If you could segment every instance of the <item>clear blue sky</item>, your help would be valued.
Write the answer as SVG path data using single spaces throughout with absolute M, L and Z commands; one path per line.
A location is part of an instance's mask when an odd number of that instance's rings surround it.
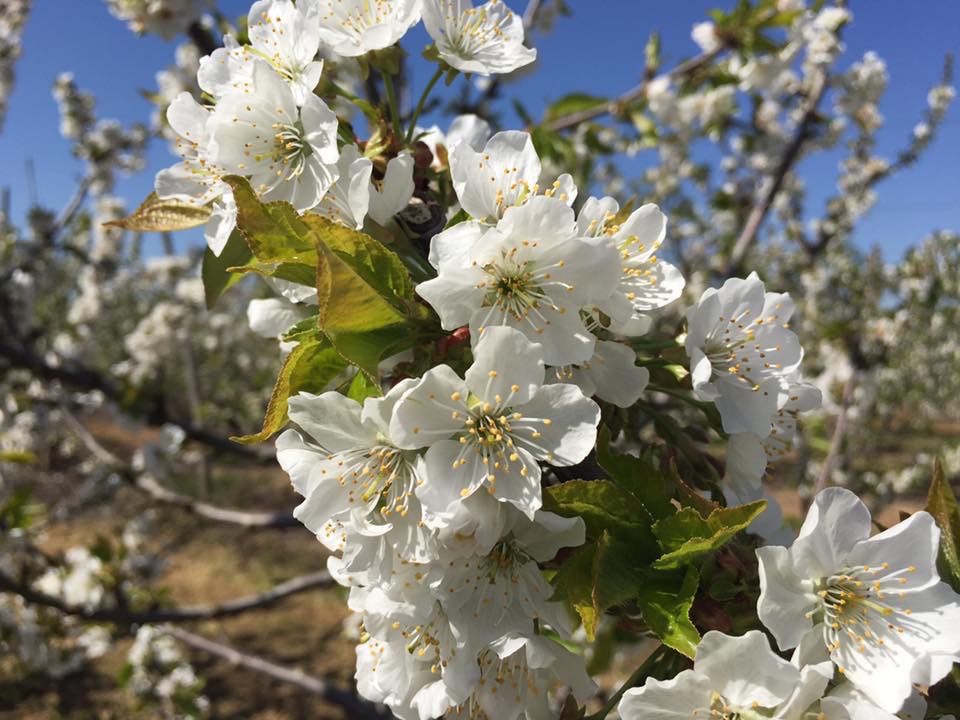
M 24 54 L 17 67 L 17 81 L 0 141 L 0 186 L 11 187 L 14 217 L 20 219 L 28 203 L 24 169 L 27 158 L 33 158 L 41 202 L 58 209 L 68 200 L 82 167 L 58 133 L 58 113 L 49 89 L 58 72 L 72 70 L 80 87 L 97 95 L 99 116 L 128 122 L 148 120 L 152 106 L 137 91 L 155 89 L 154 73 L 173 62 L 174 45 L 152 36 L 137 38 L 121 23 L 110 16 L 101 0 L 37 0 L 25 33 Z M 636 83 L 646 39 L 651 30 L 661 31 L 666 64 L 696 53 L 688 31 L 712 7 L 732 5 L 732 0 L 569 0 L 575 15 L 560 21 L 554 33 L 531 40 L 540 52 L 538 69 L 510 87 L 536 115 L 551 100 L 574 90 L 613 96 Z M 881 152 L 892 157 L 919 118 L 929 88 L 938 77 L 945 52 L 960 53 L 960 5 L 954 0 L 862 0 L 850 4 L 856 20 L 846 33 L 848 64 L 872 49 L 887 61 L 891 85 L 880 109 L 887 122 L 879 136 Z M 864 248 L 878 244 L 892 260 L 934 228 L 960 229 L 960 107 L 953 108 L 933 148 L 915 168 L 881 186 L 880 201 L 860 227 L 856 239 Z M 154 172 L 172 162 L 164 141 L 152 142 L 146 170 L 133 177 L 120 177 L 116 191 L 133 206 L 151 190 Z M 829 195 L 835 187 L 836 157 L 812 161 L 802 169 L 815 202 Z M 404 41 L 412 56 L 413 87 L 417 92 L 433 72 L 418 55 L 427 38 L 420 26 Z M 244 14 L 252 0 L 221 0 L 220 8 L 229 16 Z M 526 0 L 507 0 L 514 9 L 522 11 Z M 181 243 L 195 241 L 196 235 L 186 235 Z

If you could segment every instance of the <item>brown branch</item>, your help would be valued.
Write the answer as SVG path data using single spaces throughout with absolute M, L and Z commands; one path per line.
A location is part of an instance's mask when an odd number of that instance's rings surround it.
M 388 711 L 358 697 L 354 691 L 336 685 L 323 678 L 308 675 L 299 670 L 277 664 L 174 626 L 162 626 L 162 631 L 189 646 L 243 668 L 264 674 L 279 681 L 292 684 L 304 690 L 344 709 L 350 720 L 388 720 L 394 716 Z
M 732 250 L 723 274 L 728 277 L 740 267 L 749 249 L 755 241 L 759 231 L 784 183 L 786 177 L 800 157 L 804 143 L 811 137 L 812 129 L 817 117 L 819 105 L 824 95 L 827 85 L 827 71 L 820 69 L 814 76 L 801 119 L 772 176 L 772 180 L 764 193 L 753 206 L 741 233 Z
M 300 527 L 300 523 L 290 513 L 280 512 L 256 512 L 220 507 L 174 491 L 163 486 L 148 474 L 138 472 L 130 463 L 124 461 L 105 448 L 67 408 L 63 403 L 61 408 L 66 422 L 84 445 L 98 460 L 110 468 L 128 485 L 158 502 L 180 508 L 192 514 L 211 520 L 247 527 L 282 529 Z
M 16 594 L 28 602 L 53 609 L 67 615 L 91 622 L 103 622 L 121 625 L 135 625 L 166 622 L 185 622 L 214 620 L 238 615 L 249 611 L 265 609 L 289 597 L 306 591 L 334 586 L 334 581 L 326 570 L 301 576 L 279 584 L 264 592 L 242 597 L 217 605 L 201 605 L 170 608 L 157 608 L 136 612 L 125 608 L 93 608 L 71 605 L 60 599 L 18 582 L 0 570 L 0 591 Z
M 650 85 L 654 80 L 665 77 L 675 81 L 695 71 L 708 64 L 727 48 L 721 46 L 712 50 L 689 59 L 679 64 L 667 73 L 651 78 L 644 79 L 640 84 L 622 94 L 610 102 L 599 106 L 562 115 L 544 124 L 545 129 L 557 131 L 573 127 L 583 122 L 610 114 L 616 115 L 626 106 L 644 97 Z
M 827 486 L 842 445 L 846 430 L 847 412 L 852 399 L 855 382 L 855 376 L 851 375 L 844 385 L 840 412 L 837 418 L 828 453 L 814 488 L 814 497 Z
M 113 402 L 122 404 L 124 394 L 108 379 L 95 370 L 75 364 L 58 366 L 49 365 L 45 360 L 25 347 L 18 347 L 0 333 L 0 355 L 10 366 L 30 371 L 39 378 L 46 380 L 56 380 L 82 391 L 98 391 Z M 189 439 L 216 450 L 255 459 L 262 462 L 273 462 L 273 453 L 234 443 L 225 437 L 181 418 L 174 417 L 163 408 L 159 406 L 156 416 L 152 418 L 151 425 L 173 424 L 181 428 Z

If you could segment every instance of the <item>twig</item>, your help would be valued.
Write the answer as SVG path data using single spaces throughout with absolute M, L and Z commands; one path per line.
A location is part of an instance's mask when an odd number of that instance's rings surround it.
M 283 666 L 173 626 L 162 626 L 162 631 L 191 647 L 246 669 L 261 673 L 280 681 L 294 685 L 331 703 L 340 706 L 351 720 L 387 720 L 393 717 L 390 712 L 360 698 L 351 690 L 343 688 L 324 679 L 308 675 L 299 670 Z
M 664 77 L 675 80 L 691 73 L 708 64 L 727 48 L 721 46 L 680 63 L 668 72 L 654 78 L 645 79 L 638 85 L 622 94 L 610 102 L 602 105 L 562 115 L 544 124 L 545 129 L 556 131 L 566 129 L 607 114 L 616 114 L 625 106 L 642 98 L 653 81 Z
M 640 666 L 608 700 L 600 711 L 588 716 L 586 720 L 604 720 L 618 703 L 626 691 L 638 685 L 648 677 L 655 665 L 667 651 L 666 645 L 659 645 L 644 661 Z
M 107 378 L 92 369 L 77 365 L 52 366 L 28 349 L 16 346 L 0 333 L 0 356 L 13 366 L 30 371 L 41 379 L 61 381 L 79 390 L 88 391 L 95 390 L 101 392 L 112 401 L 122 404 L 123 398 L 121 391 Z M 151 425 L 173 424 L 181 428 L 188 438 L 219 451 L 227 452 L 264 462 L 272 462 L 273 458 L 272 453 L 247 446 L 237 444 L 222 436 L 185 420 L 171 416 L 163 407 L 158 407 Z
M 190 513 L 211 520 L 248 527 L 283 529 L 299 527 L 300 523 L 290 513 L 278 512 L 256 512 L 220 507 L 171 490 L 161 485 L 150 475 L 138 472 L 131 464 L 122 460 L 103 446 L 69 410 L 65 405 L 60 405 L 66 422 L 84 445 L 98 460 L 110 468 L 130 486 L 159 502 L 181 508 Z
M 242 597 L 217 605 L 203 605 L 133 611 L 125 608 L 90 608 L 69 604 L 58 598 L 39 591 L 18 582 L 0 570 L 0 591 L 17 594 L 28 602 L 57 610 L 64 614 L 91 622 L 105 622 L 120 625 L 135 625 L 166 622 L 184 622 L 214 620 L 233 616 L 255 610 L 265 609 L 289 597 L 306 591 L 334 586 L 334 581 L 326 570 L 294 578 L 279 584 L 264 592 Z
M 73 196 L 67 205 L 56 219 L 50 229 L 49 238 L 51 243 L 73 219 L 85 201 L 92 183 L 92 178 L 89 176 L 84 176 L 80 181 Z
M 786 177 L 800 156 L 803 145 L 810 137 L 812 127 L 816 119 L 819 106 L 827 86 L 827 72 L 821 68 L 814 76 L 801 119 L 797 126 L 793 136 L 772 176 L 772 180 L 761 197 L 752 208 L 743 229 L 734 246 L 723 274 L 727 277 L 741 265 L 749 249 L 756 239 L 758 233 L 784 183 Z
M 840 412 L 837 418 L 829 450 L 814 488 L 814 497 L 827 486 L 842 445 L 846 430 L 847 410 L 852 399 L 855 382 L 855 375 L 851 374 L 844 386 Z

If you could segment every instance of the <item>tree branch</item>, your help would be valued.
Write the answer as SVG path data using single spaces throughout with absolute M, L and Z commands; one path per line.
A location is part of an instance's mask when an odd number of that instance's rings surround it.
M 103 393 L 109 400 L 121 404 L 123 399 L 121 391 L 107 378 L 92 369 L 77 365 L 52 366 L 25 347 L 18 347 L 11 343 L 8 338 L 0 336 L 0 356 L 12 366 L 30 371 L 39 378 L 46 380 L 58 380 L 79 390 L 88 391 L 96 390 Z M 273 452 L 263 452 L 255 448 L 235 443 L 224 437 L 183 419 L 171 416 L 162 406 L 157 409 L 158 416 L 149 424 L 155 425 L 172 424 L 181 428 L 189 439 L 219 451 L 227 452 L 264 462 L 273 462 Z
M 819 105 L 824 95 L 827 85 L 827 71 L 821 68 L 814 76 L 801 119 L 797 126 L 793 136 L 772 176 L 772 180 L 764 193 L 753 206 L 742 231 L 735 244 L 723 273 L 727 277 L 740 267 L 748 251 L 756 239 L 758 233 L 784 183 L 786 177 L 800 157 L 803 145 L 810 138 L 812 128 L 817 116 Z
M 842 445 L 846 430 L 846 423 L 849 406 L 852 400 L 855 383 L 855 375 L 852 374 L 844 385 L 840 412 L 837 419 L 828 453 L 814 488 L 813 498 L 827 486 Z
M 246 669 L 261 673 L 280 681 L 294 685 L 333 704 L 340 706 L 351 720 L 388 720 L 394 716 L 390 712 L 360 698 L 353 691 L 343 688 L 324 679 L 308 675 L 296 669 L 283 666 L 173 626 L 162 626 L 162 631 L 191 647 Z
M 148 474 L 140 473 L 129 463 L 124 461 L 105 448 L 69 410 L 64 404 L 60 405 L 66 422 L 88 450 L 101 462 L 109 467 L 130 486 L 159 502 L 178 507 L 192 514 L 212 520 L 248 527 L 283 529 L 299 527 L 300 523 L 290 513 L 278 512 L 255 512 L 220 507 L 174 491 L 164 487 Z
M 644 79 L 640 84 L 622 94 L 607 104 L 560 116 L 543 125 L 546 129 L 556 131 L 573 127 L 583 122 L 609 114 L 617 114 L 625 106 L 637 101 L 645 95 L 650 85 L 654 80 L 666 77 L 674 81 L 687 75 L 708 64 L 727 48 L 722 46 L 687 60 L 679 64 L 667 73 L 651 78 Z
M 329 573 L 325 571 L 300 576 L 279 584 L 264 592 L 238 598 L 219 605 L 201 605 L 172 608 L 158 608 L 142 611 L 133 611 L 123 608 L 88 608 L 81 606 L 70 605 L 58 598 L 39 591 L 18 582 L 0 570 L 0 591 L 16 594 L 28 602 L 53 609 L 67 615 L 91 622 L 105 622 L 120 625 L 134 625 L 167 622 L 184 622 L 214 620 L 238 615 L 249 611 L 265 609 L 284 599 L 306 591 L 334 586 L 334 582 Z

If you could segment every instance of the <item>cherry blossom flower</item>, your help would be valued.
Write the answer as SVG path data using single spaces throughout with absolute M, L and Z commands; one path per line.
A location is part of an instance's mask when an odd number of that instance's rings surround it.
M 446 63 L 462 72 L 484 75 L 509 73 L 534 61 L 537 55 L 536 50 L 523 47 L 524 31 L 522 19 L 510 10 L 502 0 L 491 0 L 476 8 L 470 0 L 425 0 L 423 8 L 423 19 L 425 27 L 436 44 L 440 56 Z
M 960 597 L 940 580 L 935 566 L 940 533 L 929 513 L 920 512 L 878 535 L 870 537 L 871 516 L 866 507 L 850 490 L 830 487 L 818 494 L 794 544 L 789 548 L 773 546 L 758 549 L 761 589 L 757 613 L 783 650 L 797 646 L 808 634 L 819 638 L 841 673 L 871 701 L 888 712 L 896 712 L 910 694 L 913 681 L 930 686 L 947 673 L 960 649 Z
M 489 140 L 481 151 L 475 150 L 470 143 L 462 142 L 450 148 L 449 163 L 455 191 L 463 209 L 476 220 L 495 223 L 509 208 L 524 204 L 540 192 L 541 163 L 528 132 L 504 131 L 496 134 Z M 577 189 L 570 175 L 564 173 L 544 193 L 569 205 L 576 199 Z
M 648 331 L 652 321 L 651 312 L 669 305 L 682 294 L 685 282 L 678 269 L 656 255 L 665 237 L 667 218 L 656 205 L 646 204 L 634 211 L 622 222 L 618 222 L 619 205 L 611 196 L 600 199 L 591 197 L 586 201 L 577 218 L 578 232 L 586 237 L 607 237 L 613 242 L 621 256 L 621 278 L 615 292 L 598 307 L 610 318 L 612 331 L 624 335 L 642 335 Z
M 522 334 L 510 328 L 490 327 L 475 351 L 475 360 L 462 381 L 446 364 L 431 369 L 398 400 L 390 425 L 390 434 L 400 448 L 428 448 L 425 456 L 426 476 L 415 492 L 430 512 L 441 513 L 483 488 L 502 502 L 510 502 L 532 519 L 542 503 L 538 460 L 564 467 L 584 460 L 595 441 L 600 408 L 575 386 L 564 384 L 544 385 L 542 348 L 526 339 Z
M 323 42 L 327 44 L 334 53 L 347 57 L 356 57 L 372 51 L 384 49 L 394 44 L 420 19 L 422 0 L 311 0 L 319 6 L 320 35 Z
M 421 526 L 420 504 L 413 491 L 422 480 L 422 471 L 416 457 L 400 449 L 390 439 L 389 424 L 395 403 L 415 383 L 410 379 L 396 386 L 383 398 L 368 398 L 362 405 L 333 391 L 317 395 L 302 393 L 289 399 L 289 417 L 304 431 L 287 430 L 277 438 L 277 460 L 289 475 L 294 487 L 305 498 L 293 514 L 323 542 L 336 551 L 341 549 L 343 527 L 375 537 L 390 533 L 389 539 L 401 556 L 421 561 L 424 550 L 429 547 L 428 531 Z
M 546 363 L 558 366 L 583 363 L 594 355 L 595 337 L 587 330 L 579 311 L 603 302 L 616 286 L 621 273 L 617 250 L 604 238 L 584 238 L 577 235 L 573 211 L 558 199 L 539 196 L 518 207 L 511 207 L 493 228 L 477 222 L 461 222 L 431 239 L 430 261 L 438 271 L 438 277 L 418 285 L 416 291 L 438 311 L 442 326 L 450 331 L 468 323 L 475 341 L 488 329 L 507 325 L 523 332 L 530 340 L 542 344 Z
M 336 140 L 338 122 L 336 116 L 322 100 L 312 95 L 308 96 L 302 108 L 297 106 L 293 93 L 288 84 L 268 64 L 257 61 L 254 66 L 252 88 L 230 91 L 218 101 L 210 119 L 210 135 L 216 149 L 214 154 L 218 165 L 228 172 L 249 176 L 251 185 L 264 201 L 284 200 L 290 202 L 299 210 L 308 210 L 318 203 L 337 176 L 338 150 Z
M 789 320 L 795 306 L 787 294 L 768 293 L 755 272 L 745 279 L 731 278 L 718 290 L 712 288 L 705 291 L 698 302 L 687 314 L 688 329 L 685 345 L 690 360 L 694 392 L 700 399 L 714 402 L 720 411 L 724 430 L 729 433 L 750 432 L 763 439 L 769 435 L 785 380 L 797 369 L 802 357 L 802 349 L 796 336 L 789 328 Z
M 772 652 L 764 634 L 755 630 L 737 638 L 715 631 L 706 632 L 698 646 L 693 669 L 683 671 L 669 680 L 648 679 L 642 687 L 628 690 L 619 704 L 619 713 L 623 720 L 658 720 L 665 717 L 715 717 L 762 716 L 785 720 L 799 720 L 812 703 L 819 699 L 830 678 L 818 672 L 804 672 Z

